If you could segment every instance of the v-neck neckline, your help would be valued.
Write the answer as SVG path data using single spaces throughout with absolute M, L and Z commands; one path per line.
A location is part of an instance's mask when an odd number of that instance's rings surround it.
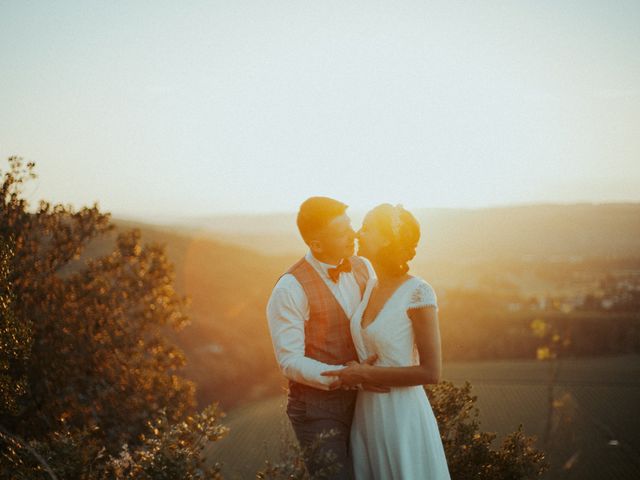
M 363 327 L 362 322 L 364 318 L 373 289 L 371 290 L 367 299 L 367 304 L 362 312 L 359 320 L 360 328 L 362 331 L 366 330 L 374 324 L 391 299 L 396 295 L 401 288 L 416 277 L 412 276 L 406 280 L 399 285 L 387 298 L 370 323 Z

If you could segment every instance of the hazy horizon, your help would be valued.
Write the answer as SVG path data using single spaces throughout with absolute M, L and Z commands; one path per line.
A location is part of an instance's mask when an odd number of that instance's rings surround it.
M 115 220 L 145 223 L 152 223 L 156 222 L 161 225 L 168 225 L 174 222 L 193 222 L 206 219 L 262 216 L 295 216 L 297 212 L 297 205 L 288 210 L 257 211 L 238 211 L 234 212 L 214 211 L 206 213 L 178 215 L 162 214 L 142 215 L 130 214 L 121 214 L 110 212 Z M 475 212 L 486 210 L 526 208 L 547 207 L 604 206 L 640 206 L 640 201 L 631 201 L 627 202 L 583 202 L 549 203 L 545 202 L 481 206 L 475 207 L 415 207 L 411 211 L 442 211 Z M 361 208 L 353 208 L 349 207 L 347 211 L 354 222 L 361 221 L 368 210 Z
M 36 162 L 39 178 L 26 187 L 26 195 L 33 203 L 40 199 L 79 206 L 95 202 L 116 216 L 140 219 L 293 212 L 308 195 L 327 195 L 343 200 L 354 211 L 364 211 L 381 202 L 401 203 L 408 208 L 493 208 L 513 205 L 640 202 L 640 160 L 640 2 L 534 2 L 469 4 L 460 2 L 326 2 L 309 4 L 282 0 L 266 4 L 252 0 L 228 2 L 133 2 L 65 1 L 48 3 L 0 2 L 0 154 L 3 172 L 10 154 Z

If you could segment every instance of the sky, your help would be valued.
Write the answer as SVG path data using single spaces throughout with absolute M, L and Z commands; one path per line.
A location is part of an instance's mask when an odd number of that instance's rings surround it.
M 124 217 L 199 216 L 211 214 L 294 211 L 310 195 L 329 195 L 360 210 L 382 202 L 401 203 L 410 208 L 478 208 L 513 204 L 640 201 L 640 1 L 549 0 L 468 2 L 303 0 L 161 1 L 0 1 L 0 170 L 6 171 L 6 158 L 14 154 L 35 162 L 38 179 L 27 186 L 24 194 L 34 203 L 41 199 L 82 207 L 97 201 L 102 209 Z

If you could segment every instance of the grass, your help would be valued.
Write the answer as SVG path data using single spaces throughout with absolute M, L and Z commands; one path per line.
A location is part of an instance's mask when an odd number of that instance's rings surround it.
M 561 365 L 559 379 L 554 390 L 554 397 L 557 401 L 555 421 L 555 433 L 550 444 L 545 448 L 540 444 L 546 424 L 548 364 L 536 361 L 452 362 L 444 365 L 443 378 L 457 384 L 470 380 L 476 396 L 483 430 L 496 432 L 499 438 L 514 430 L 522 423 L 527 434 L 539 437 L 538 445 L 547 451 L 552 465 L 545 479 L 619 480 L 640 478 L 640 416 L 637 412 L 640 401 L 640 356 L 621 356 L 617 357 L 564 360 Z M 223 462 L 223 475 L 232 480 L 255 478 L 255 472 L 261 468 L 265 459 L 278 459 L 283 438 L 292 437 L 284 410 L 286 399 L 284 395 L 265 399 L 230 412 L 224 423 L 232 429 L 229 436 L 207 448 L 207 454 L 211 461 Z

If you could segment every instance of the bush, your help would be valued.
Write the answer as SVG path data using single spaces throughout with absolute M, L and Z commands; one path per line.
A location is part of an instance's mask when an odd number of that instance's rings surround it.
M 475 404 L 477 397 L 471 395 L 471 386 L 467 381 L 464 386 L 458 387 L 449 382 L 443 382 L 426 388 L 430 403 L 437 421 L 446 456 L 451 478 L 457 480 L 525 480 L 539 478 L 548 468 L 544 453 L 534 448 L 534 438 L 525 436 L 521 426 L 505 438 L 498 450 L 492 446 L 497 434 L 480 431 L 479 412 Z M 268 480 L 310 480 L 309 476 L 305 470 L 303 459 L 316 454 L 318 444 L 323 441 L 323 437 L 319 437 L 312 449 L 301 451 L 295 442 L 282 439 L 286 446 L 283 458 L 277 462 L 267 461 L 264 469 L 258 472 L 257 478 Z M 323 458 L 323 465 L 330 465 L 330 459 Z M 324 478 L 324 472 L 313 478 Z
M 149 434 L 144 437 L 143 444 L 133 452 L 129 451 L 128 445 L 124 445 L 118 457 L 110 459 L 106 466 L 106 478 L 138 480 L 157 479 L 183 479 L 187 480 L 204 479 L 220 479 L 218 463 L 212 467 L 206 467 L 201 453 L 207 442 L 218 440 L 227 432 L 226 428 L 217 424 L 218 413 L 215 404 L 195 415 L 187 417 L 184 421 L 174 425 L 169 424 L 168 419 L 164 415 L 151 424 Z
M 318 480 L 330 478 L 344 466 L 335 463 L 336 455 L 331 452 L 323 452 L 320 448 L 323 442 L 337 433 L 331 429 L 329 431 L 318 434 L 313 442 L 304 448 L 300 448 L 299 444 L 287 437 L 281 439 L 282 443 L 283 456 L 279 461 L 274 462 L 267 460 L 263 469 L 258 472 L 256 476 L 257 480 Z M 319 467 L 314 475 L 309 475 L 305 466 L 305 459 L 310 460 Z
M 475 404 L 477 397 L 471 395 L 471 385 L 467 382 L 459 388 L 449 382 L 443 382 L 426 388 L 431 405 L 437 420 L 445 451 L 451 477 L 457 480 L 521 480 L 539 478 L 548 468 L 544 453 L 534 448 L 534 438 L 525 436 L 520 425 L 516 431 L 506 436 L 498 450 L 494 449 L 492 444 L 496 437 L 496 433 L 480 432 L 479 412 Z
M 142 245 L 138 230 L 119 234 L 110 253 L 81 265 L 77 261 L 90 242 L 113 230 L 109 214 L 101 213 L 96 205 L 76 212 L 72 207 L 41 202 L 33 214 L 22 194 L 22 184 L 35 177 L 33 162 L 25 165 L 20 158 L 11 157 L 0 187 L 0 402 L 0 475 L 4 478 L 104 478 L 217 478 L 217 469 L 204 469 L 200 455 L 204 438 L 217 441 L 226 431 L 218 425 L 215 405 L 189 417 L 194 405 L 194 385 L 179 375 L 185 362 L 183 353 L 167 340 L 166 329 L 179 329 L 188 323 L 183 310 L 187 299 L 178 296 L 173 289 L 173 268 L 160 245 Z
M 25 479 L 48 479 L 54 476 L 67 479 L 102 480 L 126 479 L 131 480 L 220 479 L 218 464 L 208 467 L 201 453 L 207 442 L 218 440 L 227 432 L 226 428 L 218 424 L 218 414 L 216 406 L 212 405 L 201 412 L 188 417 L 184 421 L 171 425 L 165 415 L 149 423 L 148 434 L 143 436 L 142 444 L 132 449 L 125 443 L 117 456 L 110 456 L 89 432 L 53 432 L 44 440 L 37 441 L 33 440 L 26 446 L 10 441 L 4 455 L 5 459 L 0 465 L 0 478 Z

